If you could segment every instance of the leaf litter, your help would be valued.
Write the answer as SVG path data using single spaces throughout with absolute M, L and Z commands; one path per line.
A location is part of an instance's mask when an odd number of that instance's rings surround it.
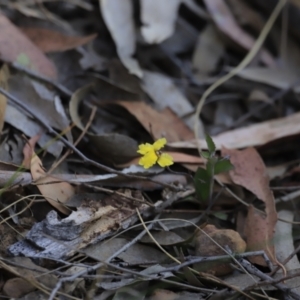
M 63 4 L 26 2 L 0 3 L 0 55 L 0 127 L 1 131 L 0 156 L 0 232 L 2 243 L 0 249 L 0 296 L 21 299 L 168 299 L 230 299 L 253 299 L 254 295 L 279 299 L 300 299 L 298 242 L 299 156 L 297 146 L 299 139 L 299 29 L 294 26 L 294 15 L 285 7 L 282 12 L 282 20 L 267 28 L 270 32 L 262 47 L 253 52 L 250 63 L 231 79 L 223 80 L 244 58 L 253 47 L 278 6 L 258 1 L 154 1 L 108 0 L 90 1 L 73 0 Z M 220 78 L 224 84 L 212 90 L 200 114 L 198 136 L 193 132 L 196 118 L 196 108 L 202 95 Z M 152 167 L 146 169 L 140 164 L 139 148 L 150 159 Z M 299 13 L 299 4 L 293 0 L 288 6 Z M 164 140 L 164 147 L 149 147 Z M 158 160 L 168 154 L 168 164 Z

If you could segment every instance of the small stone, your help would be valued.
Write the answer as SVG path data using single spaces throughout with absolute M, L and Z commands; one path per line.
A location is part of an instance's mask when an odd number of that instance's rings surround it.
M 230 229 L 218 229 L 213 225 L 208 225 L 202 230 L 208 235 L 206 235 L 201 231 L 196 235 L 195 240 L 195 252 L 197 256 L 201 256 L 205 257 L 210 256 L 215 256 L 226 255 L 227 253 L 217 245 L 219 245 L 224 248 L 228 246 L 230 250 L 234 253 L 243 253 L 246 249 L 246 243 L 241 237 L 238 232 Z M 220 261 L 213 261 L 197 263 L 194 267 L 197 271 L 202 272 L 206 272 L 212 274 L 216 276 L 223 276 L 232 272 L 232 268 L 229 263 L 223 263 L 219 260 Z

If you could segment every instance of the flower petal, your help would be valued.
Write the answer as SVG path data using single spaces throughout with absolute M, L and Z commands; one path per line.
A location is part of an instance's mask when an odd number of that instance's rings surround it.
M 143 156 L 139 161 L 139 165 L 141 165 L 146 169 L 147 169 L 153 166 L 156 162 L 158 158 L 158 157 L 155 152 L 155 151 L 152 150 Z
M 139 145 L 139 150 L 136 152 L 141 154 L 144 155 L 149 152 L 152 151 L 154 151 L 154 149 L 153 145 L 152 145 L 148 143 L 144 144 Z
M 162 167 L 170 166 L 170 165 L 174 164 L 173 159 L 174 158 L 170 155 L 166 153 L 162 153 L 159 157 L 157 163 Z
M 160 138 L 162 139 L 158 139 L 153 145 L 154 150 L 158 151 L 159 150 L 164 147 L 164 146 L 167 142 L 166 138 Z

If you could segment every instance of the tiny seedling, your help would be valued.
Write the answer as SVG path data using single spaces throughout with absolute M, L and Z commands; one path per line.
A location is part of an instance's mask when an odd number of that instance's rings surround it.
M 213 191 L 214 180 L 214 176 L 220 173 L 229 171 L 234 168 L 229 159 L 216 156 L 216 147 L 212 139 L 209 135 L 206 135 L 206 140 L 208 151 L 202 151 L 201 156 L 207 160 L 206 164 L 206 168 L 199 167 L 196 172 L 194 179 L 194 183 L 197 197 L 200 201 L 204 202 L 208 200 L 211 200 Z

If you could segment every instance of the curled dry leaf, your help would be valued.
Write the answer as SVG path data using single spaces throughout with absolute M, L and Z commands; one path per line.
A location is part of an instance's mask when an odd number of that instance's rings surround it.
M 24 159 L 23 164 L 25 167 L 30 168 L 31 174 L 33 179 L 37 185 L 38 189 L 48 202 L 62 213 L 67 215 L 71 212 L 63 205 L 74 193 L 74 189 L 69 183 L 65 182 L 58 182 L 57 184 L 57 179 L 51 176 L 47 176 L 41 161 L 37 155 L 34 151 L 34 147 L 36 143 L 40 136 L 38 135 L 29 140 L 25 146 L 23 151 L 24 155 Z
M 201 231 L 196 235 L 195 240 L 195 249 L 196 255 L 201 256 L 215 256 L 224 255 L 228 254 L 219 246 L 223 247 L 228 246 L 233 253 L 243 253 L 246 249 L 246 243 L 241 237 L 238 232 L 228 229 L 218 229 L 213 225 L 208 225 L 203 229 L 204 233 Z M 197 264 L 195 267 L 198 271 L 211 273 L 217 276 L 225 275 L 231 272 L 232 270 L 229 263 L 223 263 L 219 261 L 214 262 L 206 262 Z
M 93 144 L 94 148 L 97 150 L 97 154 L 103 157 L 109 157 L 110 161 L 112 161 L 118 164 L 121 164 L 137 156 L 137 150 L 138 146 L 137 142 L 130 137 L 126 135 L 117 133 L 109 133 L 95 134 L 89 131 L 85 134 L 90 140 Z M 98 81 L 95 82 L 82 87 L 75 91 L 72 96 L 69 105 L 69 109 L 71 118 L 73 122 L 80 130 L 84 130 L 84 126 L 82 122 L 82 118 L 79 112 L 79 107 L 81 103 L 89 94 L 93 92 L 97 92 L 96 87 Z
M 257 198 L 264 202 L 265 206 L 265 213 L 258 210 L 251 205 L 248 208 L 248 213 L 244 227 L 244 234 L 247 239 L 247 243 L 249 250 L 264 250 L 271 260 L 276 263 L 274 248 L 272 242 L 274 235 L 275 227 L 277 220 L 277 215 L 274 196 L 269 186 L 269 180 L 266 168 L 262 160 L 257 151 L 253 148 L 249 148 L 242 151 L 222 148 L 222 156 L 230 156 L 230 162 L 234 165 L 234 169 L 229 172 L 231 178 L 233 182 L 245 188 L 255 194 Z M 251 262 L 265 266 L 266 266 L 266 261 L 260 256 L 250 258 Z

